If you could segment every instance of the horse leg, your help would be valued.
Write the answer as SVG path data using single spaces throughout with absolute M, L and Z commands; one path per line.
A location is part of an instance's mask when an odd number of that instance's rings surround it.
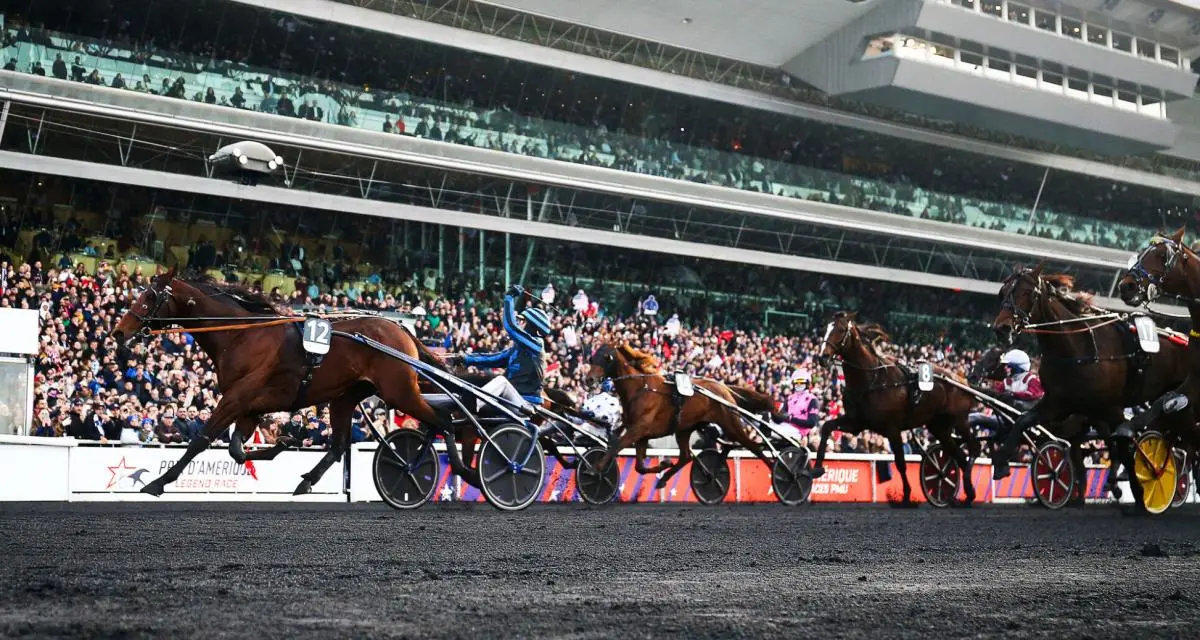
M 636 455 L 635 470 L 642 474 L 656 474 L 671 466 L 671 463 L 664 460 L 653 467 L 646 467 L 646 453 L 648 446 L 648 438 L 643 438 L 636 443 Z M 602 466 L 599 468 L 606 468 Z
M 548 436 L 541 438 L 541 442 L 545 450 L 549 452 L 559 463 L 564 469 L 571 470 L 575 469 L 579 463 L 578 456 L 569 460 L 560 450 L 555 442 Z
M 261 416 L 242 416 L 236 420 L 234 429 L 230 437 L 228 448 L 230 456 L 239 464 L 243 464 L 248 458 L 244 448 L 244 443 L 251 435 L 257 423 Z
M 944 417 L 929 426 L 929 430 L 940 443 L 960 470 L 961 483 L 965 494 L 965 499 L 961 505 L 969 507 L 975 502 L 976 494 L 972 479 L 972 473 L 973 465 L 972 461 L 953 438 L 952 431 Z M 950 503 L 957 504 L 957 495 Z M 965 423 L 965 416 L 962 417 Z
M 823 462 L 826 454 L 827 444 L 832 432 L 840 425 L 841 417 L 824 422 L 821 426 L 820 431 L 821 436 L 813 471 L 813 478 L 821 478 L 825 472 Z
M 679 456 L 675 463 L 659 478 L 654 489 L 659 490 L 665 487 L 670 478 L 672 477 L 693 459 L 693 455 L 690 444 L 691 431 L 694 429 L 690 428 L 685 430 L 677 431 L 675 435 L 679 452 Z
M 632 426 L 625 427 L 619 437 L 610 439 L 609 448 L 605 455 L 595 467 L 599 469 L 606 469 L 610 463 L 614 460 L 620 451 L 633 445 L 639 439 L 635 436 L 641 431 Z
M 330 424 L 332 428 L 332 436 L 329 449 L 312 470 L 301 476 L 302 480 L 295 489 L 293 495 L 303 495 L 311 493 L 313 485 L 317 484 L 329 468 L 342 457 L 349 445 L 351 420 L 354 410 L 361 398 L 355 398 L 344 396 L 330 403 Z
M 166 485 L 174 482 L 197 455 L 209 447 L 213 440 L 233 422 L 245 414 L 245 403 L 240 394 L 227 394 L 221 398 L 214 410 L 201 435 L 193 439 L 184 453 L 163 475 L 142 487 L 141 492 L 160 497 L 165 490 Z
M 398 361 L 385 359 L 389 366 L 377 374 L 372 376 L 377 388 L 376 393 L 388 405 L 401 411 L 427 427 L 440 432 L 445 440 L 448 459 L 452 470 L 470 485 L 476 487 L 480 486 L 478 471 L 464 462 L 457 445 L 453 425 L 430 406 L 420 392 L 417 373 L 407 365 L 400 365 Z
M 1068 506 L 1081 506 L 1085 503 L 1087 479 L 1086 476 L 1086 468 L 1084 462 L 1084 452 L 1082 446 L 1083 442 L 1082 435 L 1070 441 L 1070 464 L 1072 465 L 1076 481 L 1071 490 L 1072 497 L 1068 502 Z
M 903 489 L 901 506 L 915 506 L 911 499 L 911 486 L 906 473 L 906 463 L 903 445 L 901 438 L 901 432 L 897 429 L 888 435 L 889 444 L 893 452 L 894 458 L 894 463 L 901 480 Z
M 769 469 L 773 469 L 775 460 L 767 457 L 762 443 L 756 440 L 752 435 L 752 431 L 744 425 L 738 416 L 728 416 L 721 423 L 722 428 L 729 437 L 755 454 Z
M 1046 424 L 1044 417 L 1052 417 L 1050 413 L 1043 407 L 1042 403 L 1038 403 L 1035 407 L 1018 417 L 1007 434 L 1001 446 L 994 452 L 993 467 L 993 480 L 1000 480 L 1010 475 L 1010 462 L 1020 444 L 1023 434 L 1030 428 L 1039 423 Z

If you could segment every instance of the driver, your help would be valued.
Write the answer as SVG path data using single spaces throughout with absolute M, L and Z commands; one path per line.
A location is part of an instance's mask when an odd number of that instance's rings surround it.
M 1006 368 L 1008 374 L 1004 380 L 994 383 L 994 389 L 999 399 L 1024 411 L 1045 395 L 1039 376 L 1031 371 L 1031 360 L 1026 353 L 1017 348 L 1004 353 L 1000 361 Z M 994 432 L 998 432 L 1002 419 L 996 415 L 987 415 L 983 413 L 974 412 L 969 415 L 969 421 L 972 427 L 981 427 L 990 429 Z
M 549 336 L 551 331 L 549 316 L 538 308 L 526 308 L 521 314 L 522 323 L 518 323 L 515 311 L 515 298 L 524 297 L 525 290 L 519 285 L 513 285 L 504 298 L 502 320 L 504 328 L 514 344 L 501 352 L 450 356 L 447 360 L 481 368 L 505 368 L 505 375 L 494 378 L 482 387 L 483 391 L 502 398 L 520 406 L 528 411 L 526 404 L 540 405 L 543 401 L 542 392 L 545 368 L 543 357 L 545 349 L 543 339 Z

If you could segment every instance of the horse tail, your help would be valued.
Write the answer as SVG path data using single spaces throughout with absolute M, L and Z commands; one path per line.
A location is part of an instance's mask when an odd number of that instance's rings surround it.
M 746 386 L 731 385 L 727 385 L 730 391 L 734 397 L 738 406 L 743 409 L 755 413 L 759 413 L 763 412 L 774 413 L 774 399 L 768 395 Z
M 420 361 L 443 371 L 449 371 L 443 360 L 435 354 L 410 331 L 405 326 L 401 325 L 412 340 L 415 346 Z
M 554 404 L 567 409 L 575 409 L 577 405 L 575 400 L 564 390 L 556 388 L 548 388 L 543 390 L 548 399 Z

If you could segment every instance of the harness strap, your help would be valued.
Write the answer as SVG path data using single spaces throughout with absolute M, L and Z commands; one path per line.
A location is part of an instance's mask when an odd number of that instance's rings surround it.
M 298 387 L 296 396 L 292 404 L 291 410 L 294 411 L 307 406 L 306 397 L 314 375 L 315 369 L 320 367 L 325 355 L 309 353 L 305 351 L 305 368 L 304 375 Z M 302 341 L 303 339 L 303 330 L 299 325 L 294 325 Z

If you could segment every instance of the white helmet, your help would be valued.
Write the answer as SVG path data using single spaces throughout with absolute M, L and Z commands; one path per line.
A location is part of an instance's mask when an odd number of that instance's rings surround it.
M 1001 359 L 1001 363 L 1008 366 L 1023 372 L 1029 371 L 1031 363 L 1029 356 L 1024 351 L 1017 349 L 1006 352 Z

